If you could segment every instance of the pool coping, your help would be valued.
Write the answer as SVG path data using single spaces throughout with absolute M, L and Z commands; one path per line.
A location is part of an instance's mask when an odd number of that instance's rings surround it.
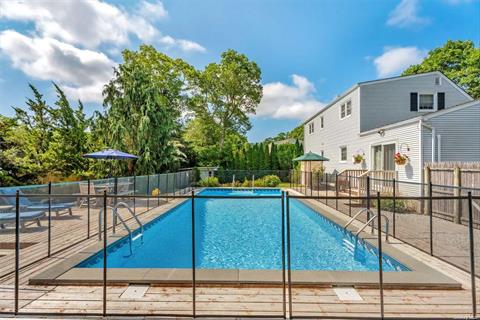
M 413 289 L 427 288 L 432 289 L 462 289 L 461 284 L 453 279 L 434 269 L 383 241 L 382 246 L 384 253 L 407 267 L 412 271 L 383 272 L 384 288 Z M 103 268 L 75 268 L 78 264 L 96 254 L 103 249 L 103 241 L 87 247 L 72 256 L 29 279 L 29 284 L 36 285 L 103 285 Z M 125 284 L 192 285 L 192 268 L 108 268 L 107 281 L 108 285 Z M 297 286 L 341 286 L 370 287 L 375 288 L 379 286 L 379 271 L 331 271 L 291 270 L 291 284 Z M 195 269 L 196 284 L 223 285 L 283 285 L 282 270 L 211 269 Z M 335 210 L 320 203 L 313 203 L 304 199 L 296 199 L 334 223 L 340 226 L 346 223 L 347 218 L 339 217 Z M 378 239 L 367 232 L 363 232 L 358 236 L 377 249 Z M 110 246 L 129 234 L 123 230 L 119 230 L 116 234 L 106 238 Z M 151 218 L 146 224 L 187 201 L 185 199 L 168 208 Z M 348 231 L 355 232 L 353 226 L 348 226 Z

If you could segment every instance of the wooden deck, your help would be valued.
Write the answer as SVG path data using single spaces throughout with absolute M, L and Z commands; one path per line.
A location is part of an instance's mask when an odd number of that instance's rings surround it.
M 62 249 L 66 249 L 47 258 L 47 220 L 42 221 L 42 228 L 30 226 L 21 233 L 21 241 L 26 247 L 21 250 L 21 266 L 33 263 L 20 271 L 19 313 L 102 313 L 102 286 L 35 286 L 27 284 L 29 278 L 54 264 L 59 263 L 86 247 L 98 241 L 96 234 L 98 227 L 98 209 L 91 209 L 90 239 L 86 240 L 87 222 L 87 209 L 74 209 L 73 216 L 64 215 L 59 217 L 52 216 L 52 252 Z M 471 304 L 470 279 L 467 273 L 404 244 L 399 243 L 408 253 L 462 283 L 463 290 L 384 290 L 385 315 L 392 317 L 432 317 L 465 318 L 471 316 L 472 309 Z M 257 316 L 268 315 L 281 317 L 283 312 L 283 291 L 281 287 L 261 286 L 211 286 L 199 285 L 196 289 L 196 307 L 197 315 L 206 315 Z M 378 289 L 356 289 L 362 300 L 358 301 L 340 299 L 332 288 L 303 288 L 293 287 L 292 292 L 293 316 L 378 317 L 380 310 L 380 298 Z M 128 315 L 140 314 L 163 315 L 181 315 L 190 316 L 192 312 L 192 287 L 148 286 L 145 293 L 135 298 L 127 298 L 122 295 L 129 286 L 107 286 L 107 312 Z M 14 307 L 14 252 L 9 244 L 14 243 L 14 233 L 10 230 L 0 231 L 0 243 L 4 243 L 0 250 L 0 273 L 5 276 L 0 278 L 0 312 L 12 312 Z M 147 206 L 141 205 L 137 212 L 146 212 L 138 216 L 143 222 L 147 222 L 181 201 L 175 200 L 146 211 Z M 128 221 L 134 227 L 134 220 Z M 480 291 L 476 294 L 480 301 Z

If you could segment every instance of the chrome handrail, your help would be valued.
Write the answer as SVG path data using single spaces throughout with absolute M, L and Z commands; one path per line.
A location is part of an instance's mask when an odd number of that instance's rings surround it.
M 117 202 L 116 209 L 120 208 L 118 207 L 123 207 L 127 209 L 130 213 L 139 226 L 141 231 L 142 236 L 144 231 L 144 226 L 143 224 L 136 215 L 134 211 L 130 208 L 127 203 L 123 202 L 119 202 L 118 204 Z M 116 213 L 119 218 L 120 216 L 117 210 L 117 212 Z M 143 235 L 142 237 L 142 243 L 143 241 Z
M 102 230 L 103 216 L 104 208 L 101 208 L 99 211 L 99 219 L 98 232 L 98 236 L 99 240 L 102 240 Z M 107 206 L 107 212 L 108 210 L 108 209 L 112 209 L 113 212 L 114 208 L 115 207 Z
M 127 209 L 131 214 L 135 221 L 139 224 L 141 232 L 140 235 L 143 244 L 143 236 L 144 228 L 141 222 L 130 207 L 124 202 L 118 202 L 115 207 L 107 206 L 107 210 L 110 209 L 112 210 L 112 216 L 119 219 L 121 223 L 125 229 L 128 233 L 129 239 L 129 244 L 130 254 L 132 254 L 132 244 L 133 240 L 132 231 L 125 221 L 121 216 L 118 211 L 119 207 L 123 207 Z M 101 230 L 102 230 L 103 217 L 104 207 L 99 212 L 99 240 L 103 239 L 102 238 L 102 234 Z
M 371 222 L 372 224 L 371 229 L 372 227 L 372 233 L 374 232 L 375 224 L 375 219 L 379 216 L 376 214 L 370 218 L 355 234 L 355 237 L 359 237 L 358 236 Z M 389 226 L 390 224 L 389 219 L 385 214 L 381 214 L 381 216 L 385 218 L 385 231 L 386 237 L 385 239 L 388 243 L 389 237 Z M 381 225 L 378 229 L 378 236 L 381 237 Z
M 375 215 L 375 212 L 367 208 L 364 208 L 359 211 L 345 224 L 343 228 L 346 229 L 361 213 L 366 212 L 371 213 L 369 214 Z

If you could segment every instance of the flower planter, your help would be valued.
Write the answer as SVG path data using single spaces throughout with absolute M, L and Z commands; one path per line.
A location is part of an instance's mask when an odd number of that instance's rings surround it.
M 394 160 L 397 165 L 406 165 L 409 159 L 409 157 L 407 155 L 399 153 L 396 153 L 394 157 Z
M 360 164 L 365 161 L 365 159 L 363 155 L 359 154 L 352 156 L 353 165 L 354 164 Z

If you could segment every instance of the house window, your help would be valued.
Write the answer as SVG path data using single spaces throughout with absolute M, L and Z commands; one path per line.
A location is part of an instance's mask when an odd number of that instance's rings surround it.
M 341 105 L 341 119 L 345 118 L 351 115 L 352 110 L 351 109 L 351 101 L 347 101 L 347 102 Z
M 437 76 L 436 78 L 435 76 L 435 85 L 441 85 L 441 77 Z
M 309 134 L 310 134 L 314 133 L 314 122 L 310 122 L 312 123 L 309 123 L 308 127 L 309 129 Z
M 419 111 L 433 111 L 434 109 L 434 95 L 432 94 L 419 94 Z
M 324 120 L 323 116 L 321 117 L 320 118 L 320 128 L 323 129 L 324 127 Z
M 347 148 L 346 146 L 342 146 L 341 148 L 340 146 L 340 161 L 342 162 L 346 162 L 347 160 Z

